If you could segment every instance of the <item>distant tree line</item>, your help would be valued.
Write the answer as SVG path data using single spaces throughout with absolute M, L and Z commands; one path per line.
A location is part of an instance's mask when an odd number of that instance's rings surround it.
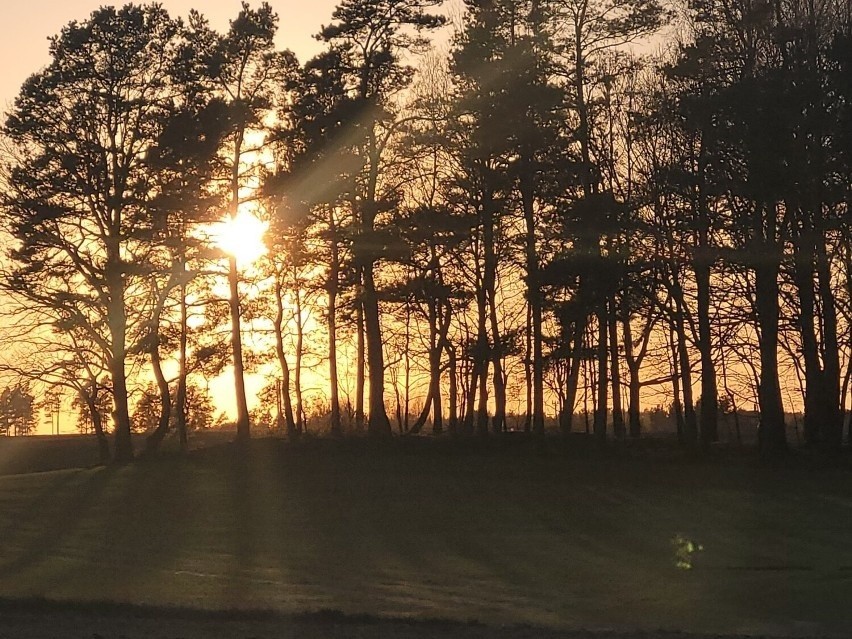
M 222 34 L 197 13 L 176 20 L 157 4 L 101 8 L 50 40 L 51 63 L 26 81 L 5 122 L 2 220 L 11 240 L 3 284 L 31 355 L 6 368 L 20 375 L 70 389 L 87 408 L 105 453 L 110 429 L 117 461 L 132 458 L 130 394 L 147 383 L 147 448 L 154 451 L 172 428 L 186 445 L 193 381 L 233 369 L 238 440 L 251 436 L 246 372 L 264 370 L 271 380 L 261 397 L 274 426 L 294 436 L 306 430 L 312 405 L 331 432 L 488 434 L 516 428 L 541 436 L 549 428 L 570 434 L 585 422 L 597 439 L 639 437 L 657 397 L 664 397 L 684 446 L 708 446 L 719 439 L 722 417 L 757 410 L 761 451 L 775 454 L 788 447 L 786 416 L 801 411 L 803 441 L 832 451 L 842 447 L 852 384 L 852 189 L 852 5 L 846 0 L 689 0 L 673 9 L 656 0 L 464 0 L 464 12 L 450 23 L 437 0 L 343 0 L 318 35 L 325 49 L 305 64 L 275 45 L 278 18 L 268 4 L 244 7 Z M 248 211 L 268 223 L 266 255 L 249 267 L 210 240 L 211 225 Z M 433 33 L 451 34 L 447 50 L 432 44 Z M 104 396 L 112 419 L 103 420 Z
M 37 423 L 37 408 L 35 398 L 27 384 L 21 383 L 4 388 L 0 394 L 0 434 L 7 436 L 22 436 L 31 434 L 35 430 Z

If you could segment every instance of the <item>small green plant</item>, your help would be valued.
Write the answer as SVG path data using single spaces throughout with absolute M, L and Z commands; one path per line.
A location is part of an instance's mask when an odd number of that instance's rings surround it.
M 672 538 L 671 543 L 674 549 L 675 557 L 675 563 L 676 567 L 682 570 L 691 570 L 693 566 L 695 552 L 696 553 L 703 551 L 704 547 L 700 544 L 683 536 L 679 533 Z

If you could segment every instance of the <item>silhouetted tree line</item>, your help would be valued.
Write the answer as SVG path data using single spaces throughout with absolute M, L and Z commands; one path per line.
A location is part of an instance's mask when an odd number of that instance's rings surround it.
M 649 394 L 665 395 L 683 444 L 707 447 L 718 439 L 721 418 L 758 409 L 760 449 L 773 454 L 787 447 L 785 416 L 802 409 L 804 441 L 833 451 L 841 448 L 852 377 L 852 250 L 849 206 L 852 181 L 852 4 L 847 0 L 691 0 L 673 10 L 657 0 L 464 0 L 464 12 L 451 25 L 437 0 L 343 0 L 318 36 L 325 49 L 303 65 L 275 44 L 278 18 L 267 3 L 243 8 L 225 33 L 215 32 L 199 12 L 177 20 L 156 4 L 100 9 L 50 40 L 51 63 L 27 80 L 6 119 L 2 219 L 11 239 L 3 285 L 31 330 L 28 344 L 44 344 L 38 366 L 11 368 L 75 390 L 104 446 L 107 428 L 100 416 L 104 391 L 111 397 L 116 460 L 131 459 L 130 385 L 152 378 L 148 448 L 155 449 L 173 426 L 186 444 L 188 379 L 234 367 L 238 439 L 251 436 L 245 371 L 275 369 L 266 392 L 278 428 L 294 436 L 307 428 L 310 398 L 321 400 L 331 433 L 363 429 L 376 436 L 423 432 L 488 435 L 516 427 L 541 436 L 549 426 L 568 433 L 589 422 L 595 437 L 640 437 Z M 246 210 L 268 222 L 267 254 L 249 269 L 210 241 L 209 225 Z M 432 33 L 451 34 L 448 51 L 431 44 Z M 308 373 L 328 387 L 305 388 Z
M 0 395 L 0 434 L 7 435 L 28 435 L 36 428 L 36 401 L 27 384 L 20 383 L 4 388 Z

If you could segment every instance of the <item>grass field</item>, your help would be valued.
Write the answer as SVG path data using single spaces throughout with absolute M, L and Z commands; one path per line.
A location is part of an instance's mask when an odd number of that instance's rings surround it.
M 429 445 L 318 442 L 289 448 L 277 440 L 259 441 L 242 454 L 227 445 L 196 452 L 185 459 L 167 457 L 122 467 L 67 470 L 0 477 L 0 597 L 125 603 L 207 609 L 258 609 L 290 613 L 324 610 L 398 618 L 474 620 L 493 625 L 522 623 L 559 628 L 665 629 L 704 632 L 811 636 L 852 633 L 852 472 L 845 470 L 775 469 L 735 460 L 693 463 L 528 450 L 466 449 Z

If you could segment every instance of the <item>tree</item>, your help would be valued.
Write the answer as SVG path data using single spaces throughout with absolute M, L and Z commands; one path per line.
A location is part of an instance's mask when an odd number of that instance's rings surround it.
M 189 19 L 195 26 L 195 32 L 188 32 L 179 54 L 181 62 L 177 79 L 183 92 L 155 145 L 148 153 L 148 163 L 152 170 L 152 183 L 156 185 L 156 195 L 149 206 L 156 220 L 153 237 L 160 249 L 151 255 L 153 269 L 149 281 L 152 311 L 140 348 L 150 355 L 151 367 L 161 393 L 159 425 L 146 439 L 146 451 L 155 451 L 169 430 L 174 405 L 176 427 L 182 447 L 187 447 L 186 409 L 188 366 L 189 319 L 188 288 L 198 276 L 199 265 L 214 258 L 213 251 L 198 233 L 219 220 L 223 194 L 214 185 L 218 164 L 218 155 L 229 126 L 227 105 L 208 91 L 203 53 L 206 43 L 198 37 L 203 19 L 194 12 Z M 177 344 L 179 370 L 173 402 L 163 369 L 161 349 Z M 178 317 L 175 328 L 174 315 Z
M 35 307 L 25 308 L 21 306 L 22 300 L 11 300 L 16 302 L 6 307 L 13 314 L 8 316 L 3 336 L 8 343 L 16 345 L 7 351 L 5 360 L 0 366 L 4 372 L 26 382 L 31 389 L 56 397 L 70 391 L 74 401 L 87 407 L 90 425 L 96 437 L 101 461 L 108 464 L 111 456 L 107 431 L 113 404 L 108 374 L 108 366 L 101 349 L 87 337 L 87 333 L 80 329 L 59 332 L 55 330 L 54 316 L 50 309 Z
M 380 186 L 383 153 L 393 132 L 393 120 L 390 98 L 410 82 L 412 70 L 401 62 L 400 56 L 423 48 L 426 42 L 420 33 L 439 27 L 443 22 L 442 17 L 430 14 L 427 10 L 440 4 L 440 0 L 343 0 L 334 11 L 333 23 L 323 28 L 319 38 L 328 43 L 345 72 L 349 91 L 354 95 L 357 116 L 346 124 L 353 129 L 345 134 L 357 136 L 349 145 L 360 158 L 362 168 L 350 192 L 350 203 L 357 227 L 353 250 L 363 289 L 359 305 L 363 313 L 369 370 L 369 432 L 375 435 L 388 435 L 391 431 L 384 400 L 384 362 L 378 294 L 375 278 L 375 267 L 383 255 L 382 235 L 377 233 L 376 223 L 382 213 L 387 211 L 394 198 L 392 193 L 381 193 Z
M 581 156 L 580 181 L 585 202 L 578 210 L 582 215 L 573 219 L 580 226 L 597 230 L 591 233 L 580 230 L 580 251 L 603 256 L 600 248 L 608 232 L 617 231 L 619 210 L 623 204 L 610 186 L 601 181 L 606 165 L 607 143 L 596 145 L 596 137 L 606 140 L 606 128 L 596 131 L 595 94 L 603 93 L 603 105 L 608 105 L 611 82 L 606 63 L 609 55 L 620 47 L 652 34 L 659 29 L 667 14 L 658 0 L 634 0 L 627 2 L 614 2 L 594 0 L 572 0 L 563 5 L 564 39 L 567 58 L 565 69 L 578 122 L 577 133 Z M 594 309 L 598 325 L 598 390 L 595 422 L 597 433 L 606 431 L 608 332 L 607 306 L 612 306 L 618 286 L 593 275 L 584 279 L 595 289 L 588 298 L 596 298 Z M 608 114 L 603 111 L 601 125 Z
M 455 177 L 458 200 L 475 216 L 477 232 L 471 239 L 472 276 L 477 318 L 475 340 L 469 350 L 472 361 L 470 381 L 468 385 L 464 429 L 472 432 L 475 418 L 477 433 L 488 433 L 488 396 L 487 383 L 489 367 L 493 365 L 494 415 L 491 428 L 497 433 L 504 429 L 506 409 L 503 340 L 498 319 L 497 279 L 500 260 L 497 248 L 505 212 L 502 206 L 511 192 L 511 178 L 505 170 L 511 150 L 511 122 L 504 111 L 503 95 L 516 77 L 511 58 L 506 59 L 506 51 L 515 35 L 511 18 L 514 14 L 513 3 L 490 3 L 468 2 L 469 21 L 465 30 L 458 34 L 450 63 L 456 86 L 456 126 L 451 132 L 459 160 L 459 170 Z
M 127 364 L 137 333 L 149 318 L 150 306 L 144 299 L 144 282 L 150 271 L 146 259 L 151 247 L 153 222 L 149 208 L 152 174 L 145 156 L 167 124 L 177 91 L 173 79 L 181 27 L 158 5 L 145 6 L 127 5 L 121 9 L 104 8 L 94 12 L 87 21 L 70 23 L 50 43 L 51 64 L 25 82 L 4 129 L 15 151 L 3 204 L 3 219 L 17 244 L 10 253 L 15 265 L 6 288 L 28 303 L 50 310 L 56 331 L 81 330 L 104 355 L 112 379 L 117 462 L 132 459 L 131 424 L 127 399 Z
M 88 387 L 81 388 L 73 399 L 71 406 L 79 413 L 78 430 L 84 434 L 93 433 L 97 435 L 104 430 L 104 423 L 108 421 L 111 410 L 112 399 L 108 388 L 100 384 L 95 384 Z M 109 451 L 107 447 L 106 451 L 102 451 L 102 461 L 109 461 Z
M 807 3 L 752 4 L 736 5 L 720 0 L 697 1 L 692 8 L 695 40 L 683 49 L 675 72 L 692 83 L 683 100 L 693 128 L 700 132 L 705 170 L 700 176 L 703 185 L 717 190 L 727 215 L 728 232 L 732 240 L 731 263 L 751 272 L 754 282 L 754 312 L 759 330 L 760 366 L 758 392 L 761 410 L 761 447 L 768 453 L 786 449 L 785 429 L 778 356 L 782 327 L 782 278 L 789 277 L 798 292 L 796 312 L 805 384 L 806 439 L 837 449 L 841 444 L 839 344 L 832 267 L 827 245 L 844 198 L 836 188 L 826 147 L 820 140 L 830 139 L 842 101 L 828 87 L 826 56 L 835 19 L 845 15 L 842 8 L 827 4 L 818 11 Z M 699 230 L 706 236 L 706 213 L 699 218 Z M 716 399 L 708 397 L 706 404 L 715 406 Z
M 187 429 L 190 433 L 208 429 L 212 427 L 214 422 L 214 407 L 211 395 L 206 387 L 195 382 L 191 382 L 187 384 L 186 399 L 186 417 Z
M 35 399 L 26 383 L 18 383 L 12 386 L 7 386 L 0 394 L 0 432 L 8 435 L 14 433 L 15 436 L 26 436 L 32 434 L 36 427 L 37 419 L 35 407 Z
M 162 399 L 161 392 L 156 383 L 148 383 L 141 391 L 135 406 L 133 416 L 134 431 L 143 433 L 150 434 L 158 429 L 160 417 L 160 403 Z
M 574 167 L 566 148 L 564 125 L 564 90 L 552 81 L 557 67 L 553 33 L 548 27 L 554 17 L 555 2 L 526 2 L 469 3 L 471 16 L 455 54 L 456 69 L 467 82 L 468 93 L 461 99 L 474 108 L 478 140 L 495 139 L 503 147 L 491 148 L 493 166 L 491 170 L 502 174 L 505 206 L 511 205 L 510 192 L 517 192 L 524 228 L 523 245 L 527 303 L 529 307 L 529 332 L 531 368 L 531 426 L 536 435 L 544 434 L 544 377 L 545 369 L 541 264 L 545 251 L 539 236 L 541 227 L 550 226 L 543 213 L 554 204 L 554 196 Z M 495 348 L 500 341 L 494 318 L 497 292 L 489 289 L 492 338 Z M 499 398 L 506 395 L 499 382 L 494 387 Z M 502 375 L 499 360 L 494 358 L 495 375 Z M 486 279 L 493 289 L 493 274 L 486 272 Z M 506 411 L 503 407 L 495 416 L 498 422 Z M 482 210 L 487 219 L 492 213 Z M 486 255 L 491 252 L 486 241 Z
M 281 90 L 294 70 L 296 60 L 290 51 L 277 51 L 274 40 L 279 18 L 265 1 L 256 11 L 243 1 L 241 11 L 231 23 L 228 32 L 222 35 L 213 35 L 205 24 L 199 22 L 195 24 L 196 38 L 210 43 L 205 54 L 213 89 L 228 107 L 229 128 L 220 151 L 220 164 L 223 179 L 227 182 L 228 214 L 232 220 L 237 218 L 242 208 L 256 197 L 264 173 L 263 156 L 266 145 L 267 117 L 276 112 L 277 99 L 283 95 Z M 229 305 L 237 413 L 237 440 L 247 440 L 250 436 L 250 422 L 245 388 L 240 297 L 240 274 L 236 256 L 228 255 Z M 245 195 L 248 188 L 254 195 Z
M 453 166 L 455 149 L 448 138 L 455 114 L 451 76 L 446 61 L 433 51 L 424 62 L 410 90 L 411 100 L 405 109 L 405 123 L 392 151 L 398 161 L 394 171 L 398 182 L 405 184 L 404 204 L 397 208 L 393 221 L 400 243 L 396 279 L 386 287 L 385 298 L 402 306 L 407 346 L 401 356 L 405 359 L 406 381 L 411 377 L 412 361 L 419 355 L 425 359 L 429 379 L 422 411 L 407 432 L 419 433 L 431 415 L 433 434 L 443 433 L 445 426 L 455 435 L 458 430 L 458 400 L 456 356 L 450 333 L 455 315 L 464 313 L 469 291 L 459 271 L 453 267 L 477 221 L 460 207 L 452 206 L 449 197 L 453 182 L 448 181 L 447 169 Z M 444 421 L 444 379 L 448 383 L 449 419 Z M 421 346 L 421 356 L 411 342 Z M 406 383 L 406 396 L 410 394 L 410 384 Z

